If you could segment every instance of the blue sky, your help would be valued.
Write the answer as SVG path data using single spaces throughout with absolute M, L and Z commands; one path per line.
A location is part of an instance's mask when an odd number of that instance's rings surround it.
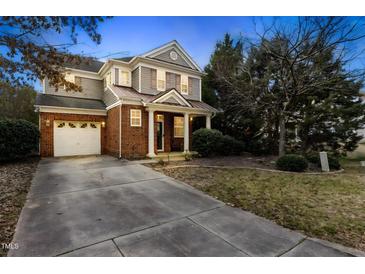
M 101 24 L 98 30 L 102 36 L 102 41 L 100 45 L 96 45 L 83 35 L 81 35 L 79 40 L 82 44 L 75 46 L 72 51 L 94 56 L 100 58 L 113 53 L 112 57 L 118 57 L 129 56 L 143 53 L 172 40 L 176 39 L 187 51 L 202 68 L 208 63 L 216 41 L 223 38 L 224 33 L 228 32 L 236 36 L 241 35 L 253 35 L 253 19 L 249 17 L 115 17 Z
M 79 33 L 78 44 L 70 48 L 71 52 L 93 56 L 100 59 L 130 56 L 143 53 L 172 40 L 176 39 L 202 68 L 208 64 L 211 53 L 213 52 L 216 41 L 222 39 L 225 33 L 230 33 L 235 37 L 241 35 L 245 38 L 256 38 L 254 20 L 260 27 L 261 19 L 268 23 L 272 21 L 272 17 L 177 17 L 114 17 L 99 25 L 99 32 L 102 36 L 102 42 L 98 45 L 92 42 L 84 32 Z M 66 30 L 60 34 L 49 33 L 44 35 L 46 40 L 51 43 L 63 43 L 69 40 L 69 35 Z M 356 67 L 363 67 L 365 64 L 365 58 L 359 58 L 352 64 Z M 296 18 L 293 17 L 282 17 L 279 19 L 288 24 Z M 357 46 L 363 48 L 364 40 Z M 40 84 L 35 84 L 36 89 L 40 89 Z

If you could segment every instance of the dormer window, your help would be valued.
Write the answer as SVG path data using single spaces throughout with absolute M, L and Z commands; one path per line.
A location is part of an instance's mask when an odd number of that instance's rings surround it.
M 181 75 L 181 93 L 184 94 L 188 94 L 188 76 L 186 75 Z
M 157 73 L 157 90 L 161 91 L 165 91 L 166 89 L 166 72 L 163 70 L 159 70 L 158 68 Z
M 124 71 L 120 70 L 120 83 L 118 84 L 125 86 L 130 86 L 130 73 L 128 71 Z

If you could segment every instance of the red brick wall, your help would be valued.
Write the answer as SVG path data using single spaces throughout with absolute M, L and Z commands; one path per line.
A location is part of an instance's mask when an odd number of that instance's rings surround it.
M 101 122 L 106 122 L 106 116 L 75 114 L 51 113 L 42 112 L 39 114 L 40 122 L 40 155 L 43 157 L 54 157 L 54 146 L 53 142 L 54 124 L 53 125 L 54 120 L 78 121 Z M 101 128 L 101 152 L 105 153 L 106 132 L 105 128 Z M 45 125 L 47 120 L 51 121 L 50 122 L 49 126 Z
M 120 140 L 119 135 L 119 116 L 120 106 L 118 106 L 108 110 L 107 114 L 106 131 L 106 153 L 112 155 L 116 157 L 119 157 L 119 144 Z
M 119 112 L 120 106 L 117 106 L 107 112 L 108 116 L 85 115 L 75 114 L 45 113 L 40 113 L 41 129 L 41 141 L 40 152 L 42 157 L 53 156 L 53 121 L 57 120 L 106 122 L 106 127 L 101 129 L 101 149 L 103 154 L 106 153 L 118 157 L 119 155 Z M 148 113 L 143 106 L 126 105 L 122 105 L 122 133 L 121 156 L 125 158 L 144 158 L 148 152 Z M 181 114 L 164 112 L 155 112 L 155 121 L 157 114 L 164 114 L 164 152 L 170 152 L 174 146 L 175 151 L 183 151 L 184 138 L 174 138 L 173 133 L 173 124 L 174 116 L 182 116 Z M 142 127 L 130 127 L 130 109 L 142 109 Z M 189 122 L 190 148 L 191 150 L 192 130 L 192 121 Z M 155 123 L 155 153 L 157 153 L 157 124 Z M 50 124 L 47 128 L 46 119 L 50 120 Z
M 122 108 L 122 157 L 129 158 L 144 158 L 148 152 L 148 113 L 143 106 L 131 105 L 123 105 Z M 141 127 L 130 127 L 130 109 L 140 109 L 142 113 L 142 123 Z

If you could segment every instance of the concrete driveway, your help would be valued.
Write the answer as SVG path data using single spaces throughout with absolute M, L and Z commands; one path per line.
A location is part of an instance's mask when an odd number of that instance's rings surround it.
M 301 234 L 281 227 L 269 221 L 239 209 L 232 208 L 180 182 L 176 181 L 142 165 L 105 156 L 61 159 L 45 159 L 40 162 L 25 205 L 19 219 L 13 243 L 18 243 L 19 249 L 9 251 L 8 256 L 341 256 L 364 255 L 357 251 L 314 239 L 310 239 Z

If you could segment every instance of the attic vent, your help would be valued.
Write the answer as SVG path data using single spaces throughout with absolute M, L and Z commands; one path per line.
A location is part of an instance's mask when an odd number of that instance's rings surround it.
M 170 58 L 175 61 L 177 60 L 177 56 L 178 57 L 176 52 L 175 51 L 171 51 L 170 54 Z

